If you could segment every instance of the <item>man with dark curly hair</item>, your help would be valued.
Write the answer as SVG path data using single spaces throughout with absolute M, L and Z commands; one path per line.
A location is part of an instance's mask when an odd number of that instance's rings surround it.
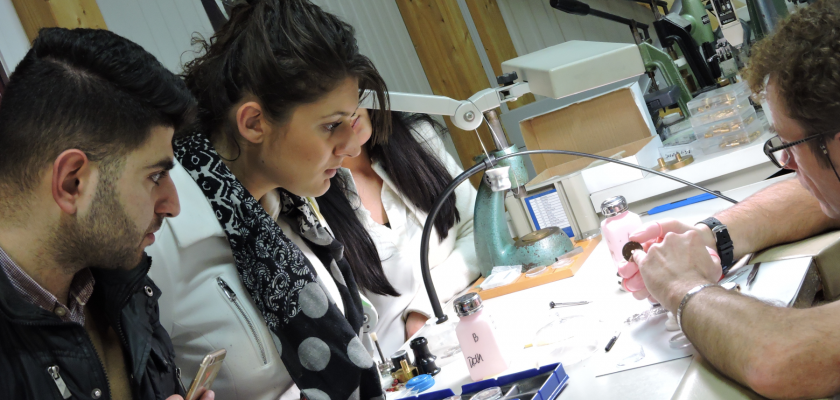
M 793 15 L 779 25 L 777 32 L 754 47 L 749 66 L 743 75 L 755 93 L 766 97 L 778 137 L 770 140 L 772 158 L 778 166 L 796 171 L 796 178 L 777 184 L 694 226 L 672 221 L 660 222 L 666 234 L 662 243 L 652 245 L 647 254 L 637 251 L 632 262 L 620 270 L 627 286 L 638 299 L 652 297 L 677 315 L 683 331 L 701 354 L 723 373 L 763 395 L 772 398 L 819 398 L 840 392 L 840 302 L 807 309 L 792 309 L 772 306 L 750 297 L 729 291 L 716 284 L 721 274 L 721 264 L 729 264 L 746 254 L 778 244 L 800 240 L 840 226 L 840 177 L 835 169 L 840 163 L 840 0 L 820 0 Z M 660 236 L 660 228 L 654 225 L 631 235 L 630 240 L 645 242 Z M 705 247 L 717 248 L 720 257 L 710 256 Z M 730 243 L 722 233 L 728 232 Z

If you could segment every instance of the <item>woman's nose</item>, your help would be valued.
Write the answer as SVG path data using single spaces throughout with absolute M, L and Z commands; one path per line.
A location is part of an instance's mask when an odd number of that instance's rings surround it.
M 351 123 L 346 123 L 339 126 L 339 141 L 334 152 L 336 156 L 349 157 L 357 157 L 361 152 L 361 142 L 356 132 Z

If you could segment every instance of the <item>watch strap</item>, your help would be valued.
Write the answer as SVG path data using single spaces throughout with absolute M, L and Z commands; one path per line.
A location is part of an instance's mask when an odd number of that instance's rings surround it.
M 734 263 L 734 245 L 729 234 L 727 227 L 717 219 L 713 217 L 711 217 L 697 223 L 706 225 L 711 229 L 715 239 L 717 252 L 721 262 L 722 271 L 724 275 L 727 273 Z

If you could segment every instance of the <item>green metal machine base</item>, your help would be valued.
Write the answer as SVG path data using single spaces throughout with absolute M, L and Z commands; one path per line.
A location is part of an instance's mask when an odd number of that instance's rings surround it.
M 504 205 L 505 191 L 493 192 L 487 183 L 482 179 L 476 200 L 474 219 L 474 233 L 475 247 L 482 276 L 487 277 L 494 266 L 523 265 L 526 269 L 553 264 L 558 257 L 572 250 L 573 245 L 569 237 L 558 228 L 554 227 L 540 230 L 524 236 L 516 242 L 512 239 L 508 228 Z M 498 166 L 509 166 L 512 185 L 524 185 L 529 177 L 522 157 L 513 157 L 499 162 Z M 493 153 L 494 157 L 517 152 L 516 145 Z
M 689 117 L 687 104 L 692 98 L 690 90 L 683 80 L 678 68 L 670 56 L 665 52 L 647 43 L 642 43 L 638 45 L 646 70 L 658 69 L 669 86 L 676 85 L 680 87 L 681 93 L 678 102 L 678 104 L 684 116 Z

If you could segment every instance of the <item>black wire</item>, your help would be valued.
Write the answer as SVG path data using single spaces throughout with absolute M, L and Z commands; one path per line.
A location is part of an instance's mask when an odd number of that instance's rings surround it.
M 421 272 L 426 290 L 428 294 L 434 314 L 437 318 L 438 325 L 444 322 L 449 318 L 442 311 L 438 297 L 432 281 L 428 260 L 429 248 L 429 242 L 431 231 L 434 225 L 434 220 L 427 217 L 422 235 L 420 252 L 421 258 Z M 479 163 L 464 172 L 454 179 L 437 198 L 428 215 L 436 217 L 443 205 L 446 198 L 450 196 L 459 185 L 479 171 L 485 170 L 489 165 L 486 163 Z
M 490 159 L 473 166 L 455 178 L 438 197 L 430 210 L 424 225 L 420 248 L 421 264 L 421 272 L 426 290 L 438 325 L 448 320 L 448 316 L 444 314 L 431 277 L 428 258 L 431 233 L 436 218 L 445 201 L 454 191 L 458 186 L 475 174 L 497 164 L 497 162 L 508 158 L 533 154 L 551 154 L 570 155 L 606 161 L 648 172 L 670 179 L 700 190 L 737 205 L 737 201 L 721 194 L 676 177 L 648 168 L 607 157 L 578 152 L 561 150 L 528 150 L 505 155 Z
M 571 155 L 602 160 L 622 165 L 651 173 L 679 182 L 683 184 L 716 196 L 717 197 L 735 204 L 739 203 L 737 201 L 721 194 L 693 183 L 687 181 L 662 172 L 645 167 L 607 157 L 577 152 L 561 150 L 528 150 L 501 156 L 495 159 L 499 161 L 515 156 L 534 154 L 552 154 Z

